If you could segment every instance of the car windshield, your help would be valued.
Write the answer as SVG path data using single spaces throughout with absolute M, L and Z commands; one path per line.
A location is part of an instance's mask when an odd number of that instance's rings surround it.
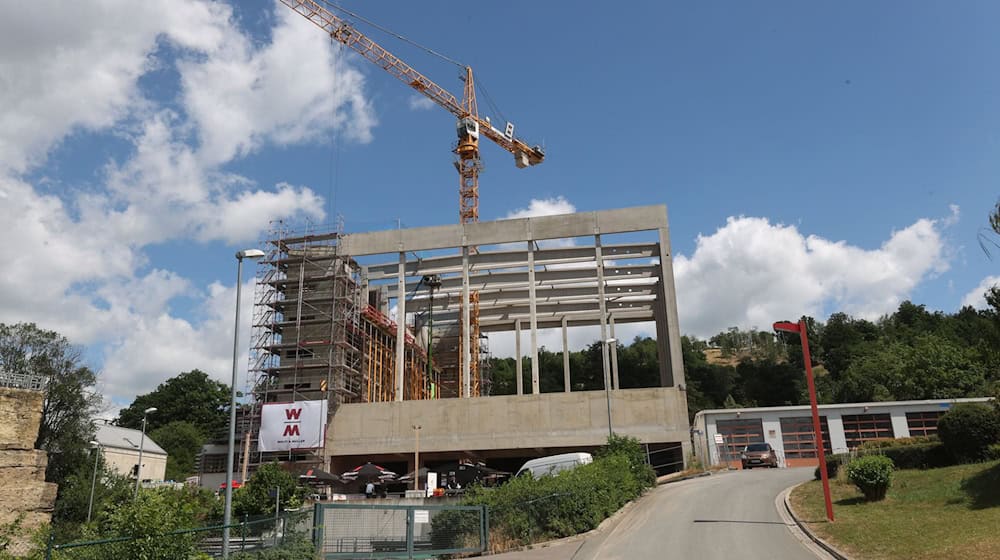
M 760 444 L 751 444 L 746 447 L 745 451 L 753 452 L 768 451 L 769 449 L 768 444 L 764 443 Z

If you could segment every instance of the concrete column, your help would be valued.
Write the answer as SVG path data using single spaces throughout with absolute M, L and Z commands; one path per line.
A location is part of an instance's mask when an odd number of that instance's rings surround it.
M 603 261 L 601 239 L 599 233 L 595 237 L 595 259 L 597 272 L 601 335 L 602 361 L 605 388 L 611 387 L 610 372 L 608 366 L 609 357 L 608 346 L 605 342 L 608 338 L 608 329 L 607 314 L 605 292 L 604 267 Z
M 666 352 L 658 357 L 661 365 L 661 386 L 679 386 L 685 383 L 681 346 L 680 331 L 676 301 L 676 293 L 672 268 L 672 261 L 670 245 L 669 231 L 667 227 L 658 228 L 659 235 L 660 285 L 661 289 L 657 295 L 661 302 L 661 309 L 662 317 L 657 317 L 657 330 L 658 352 Z M 661 322 L 666 332 L 661 331 Z
M 462 326 L 461 331 L 463 335 L 461 371 L 461 397 L 469 398 L 471 391 L 471 344 L 478 344 L 478 340 L 472 340 L 470 310 L 470 288 L 469 246 L 463 246 L 462 251 L 462 319 Z
M 516 381 L 516 385 L 517 395 L 523 395 L 523 379 L 522 364 L 521 341 L 521 322 L 518 318 L 515 322 L 515 337 Z
M 539 394 L 540 390 L 539 377 L 540 376 L 538 358 L 537 335 L 536 301 L 535 286 L 534 245 L 533 241 L 527 241 L 528 270 L 529 307 L 530 323 L 531 360 L 532 382 L 532 394 Z
M 564 392 L 571 392 L 570 363 L 568 344 L 568 339 L 567 318 L 563 316 L 562 321 L 563 362 L 564 374 Z
M 612 386 L 614 390 L 620 389 L 617 349 L 617 342 L 610 347 L 611 357 Z M 616 339 L 614 315 L 609 315 L 610 329 L 610 337 Z
M 397 329 L 395 380 L 394 401 L 403 401 L 405 354 L 405 332 L 406 328 L 405 321 L 406 314 L 405 310 L 406 292 L 405 280 L 406 258 L 405 252 L 401 251 L 399 254 L 399 263 L 397 277 L 397 310 L 396 317 Z

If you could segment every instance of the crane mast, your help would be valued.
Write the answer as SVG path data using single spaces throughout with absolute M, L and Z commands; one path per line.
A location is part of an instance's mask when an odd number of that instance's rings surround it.
M 544 150 L 539 146 L 532 146 L 514 136 L 514 124 L 507 122 L 503 131 L 494 128 L 488 119 L 480 119 L 478 112 L 472 68 L 465 65 L 463 98 L 460 103 L 457 97 L 419 72 L 314 0 L 279 0 L 323 30 L 333 39 L 352 49 L 371 62 L 444 108 L 456 117 L 458 140 L 454 152 L 457 157 L 455 165 L 459 175 L 459 217 L 462 224 L 479 222 L 479 194 L 478 177 L 482 167 L 479 149 L 479 139 L 481 134 L 514 155 L 516 167 L 521 168 L 537 165 L 545 159 Z M 465 344 L 470 348 L 470 381 L 469 394 L 465 395 L 464 383 L 458 382 L 458 396 L 475 396 L 480 395 L 479 354 L 479 292 L 471 291 L 469 300 L 470 330 L 460 333 L 459 360 L 461 365 Z

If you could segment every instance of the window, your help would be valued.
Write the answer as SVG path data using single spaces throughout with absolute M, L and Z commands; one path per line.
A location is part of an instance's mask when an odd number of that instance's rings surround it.
M 716 422 L 717 432 L 723 436 L 725 443 L 723 460 L 738 460 L 741 452 L 747 446 L 753 443 L 763 443 L 764 439 L 761 419 L 737 419 L 733 420 L 720 420 Z
M 944 412 L 942 411 L 927 411 L 923 412 L 914 412 L 906 413 L 906 417 L 910 436 L 925 436 L 936 435 L 937 431 L 937 424 L 940 417 Z
M 891 422 L 890 414 L 861 414 L 859 415 L 846 415 L 842 416 L 846 442 L 849 449 L 853 449 L 867 441 L 886 439 L 890 439 L 895 437 Z
M 780 423 L 785 457 L 789 459 L 800 458 L 816 458 L 815 439 L 815 434 L 811 416 L 793 417 L 780 418 Z M 821 416 L 820 421 L 824 450 L 824 454 L 832 454 L 832 448 L 827 420 L 826 416 Z

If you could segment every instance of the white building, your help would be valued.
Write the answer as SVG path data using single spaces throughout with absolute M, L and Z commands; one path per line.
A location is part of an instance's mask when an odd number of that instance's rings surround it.
M 811 410 L 809 405 L 792 406 L 703 410 L 696 413 L 692 429 L 693 442 L 697 457 L 706 465 L 729 464 L 739 466 L 741 452 L 746 444 L 768 442 L 777 452 L 780 466 L 811 466 L 817 464 Z M 961 402 L 988 402 L 990 398 L 967 398 L 961 399 L 856 403 L 818 405 L 826 454 L 848 452 L 866 441 L 937 434 L 937 419 L 954 404 Z
M 159 482 L 164 481 L 167 457 L 167 453 L 154 441 L 146 434 L 141 443 L 142 431 L 111 425 L 103 424 L 98 426 L 95 440 L 99 443 L 107 468 L 112 471 L 124 476 L 133 477 L 139 458 L 139 448 L 142 442 L 142 465 L 140 474 L 142 481 Z

